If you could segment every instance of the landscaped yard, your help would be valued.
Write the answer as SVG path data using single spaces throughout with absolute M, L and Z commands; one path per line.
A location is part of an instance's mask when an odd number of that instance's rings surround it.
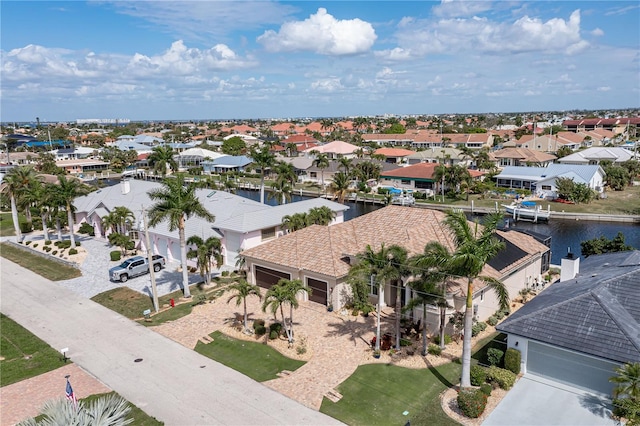
M 0 386 L 5 386 L 57 369 L 65 364 L 60 353 L 52 348 L 43 341 L 15 322 L 3 314 L 0 314 L 0 355 L 2 359 L 0 363 Z
M 131 410 L 129 414 L 128 418 L 133 419 L 132 425 L 139 426 L 156 426 L 163 425 L 163 422 L 159 421 L 155 418 L 150 416 L 133 404 L 129 403 Z M 88 404 L 97 399 L 101 397 L 117 394 L 116 392 L 111 392 L 109 393 L 92 395 L 86 398 L 80 399 Z
M 214 340 L 206 345 L 199 341 L 195 348 L 197 352 L 225 365 L 259 382 L 265 381 L 277 378 L 277 374 L 284 370 L 294 371 L 306 363 L 305 362 L 288 358 L 269 346 L 261 343 L 238 340 L 225 335 L 220 332 L 214 332 L 209 335 Z
M 0 243 L 0 256 L 4 257 L 11 261 L 36 273 L 52 281 L 57 281 L 66 280 L 82 276 L 81 270 L 44 257 L 33 253 L 27 249 L 21 249 L 9 243 Z
M 410 421 L 412 425 L 456 425 L 457 423 L 448 417 L 441 408 L 439 395 L 447 388 L 459 382 L 461 367 L 458 363 L 448 363 L 438 367 L 427 369 L 411 369 L 385 364 L 374 364 L 362 365 L 344 382 L 336 389 L 344 396 L 336 404 L 324 398 L 320 411 L 349 425 L 402 425 Z M 402 414 L 407 411 L 407 415 Z
M 0 236 L 14 236 L 15 232 L 11 215 L 8 211 L 4 213 L 0 213 Z

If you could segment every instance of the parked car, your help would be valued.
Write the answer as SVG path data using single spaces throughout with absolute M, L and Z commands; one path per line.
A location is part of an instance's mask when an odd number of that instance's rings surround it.
M 130 278 L 149 273 L 148 258 L 141 256 L 136 256 L 126 260 L 119 265 L 114 267 L 109 270 L 109 276 L 112 281 L 126 282 Z M 165 264 L 165 258 L 160 255 L 153 255 L 152 258 L 153 270 L 156 272 L 160 271 Z

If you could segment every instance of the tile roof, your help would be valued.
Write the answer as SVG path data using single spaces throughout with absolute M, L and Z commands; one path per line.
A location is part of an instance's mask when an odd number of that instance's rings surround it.
M 380 177 L 394 177 L 401 178 L 420 179 L 424 179 L 433 180 L 436 167 L 439 165 L 435 163 L 417 163 L 419 164 L 412 165 L 381 173 Z
M 399 148 L 380 148 L 376 150 L 375 149 L 374 154 L 383 155 L 386 157 L 405 157 L 411 155 L 415 153 L 415 151 L 408 150 Z
M 517 159 L 523 162 L 530 162 L 535 163 L 552 161 L 558 158 L 554 155 L 548 154 L 540 151 L 532 150 L 524 148 L 506 148 L 496 151 L 491 154 L 497 158 L 508 158 Z
M 322 153 L 348 154 L 352 154 L 360 148 L 355 145 L 342 141 L 334 141 L 327 144 L 318 146 L 310 149 L 305 150 L 304 152 L 309 152 L 312 150 L 316 150 Z
M 574 279 L 554 284 L 542 292 L 497 327 L 498 331 L 514 334 L 560 347 L 620 362 L 640 362 L 640 251 L 632 251 L 590 256 L 581 262 L 579 274 Z

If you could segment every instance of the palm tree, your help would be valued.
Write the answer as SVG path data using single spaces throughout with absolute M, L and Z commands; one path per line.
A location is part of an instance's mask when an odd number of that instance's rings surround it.
M 116 206 L 112 212 L 118 222 L 119 232 L 126 235 L 135 222 L 135 217 L 132 211 L 126 207 L 122 206 Z
M 287 180 L 283 179 L 279 177 L 270 185 L 272 190 L 267 196 L 267 200 L 275 199 L 280 204 L 285 204 L 291 201 L 293 189 L 291 185 Z
M 38 420 L 31 418 L 19 423 L 20 426 L 57 425 L 66 425 L 89 426 L 93 425 L 116 426 L 122 426 L 130 424 L 135 420 L 132 418 L 128 418 L 131 410 L 131 406 L 125 399 L 118 395 L 113 394 L 101 397 L 87 404 L 83 401 L 79 401 L 77 406 L 62 398 L 55 400 L 46 402 L 41 411 L 42 419 Z
M 350 175 L 350 171 L 353 165 L 353 163 L 352 159 L 346 157 L 342 157 L 338 160 L 339 162 L 339 167 L 343 169 L 347 177 Z
M 628 398 L 640 400 L 640 363 L 636 362 L 637 363 L 628 363 L 615 369 L 616 376 L 611 377 L 609 381 L 616 384 L 614 391 L 614 398 L 618 399 L 621 398 Z
M 297 295 L 300 291 L 305 291 L 309 293 L 310 289 L 304 286 L 301 280 L 296 280 L 280 279 L 277 283 L 270 288 L 265 295 L 262 310 L 266 312 L 268 308 L 274 316 L 279 311 L 282 318 L 282 323 L 285 329 L 289 343 L 293 343 L 293 320 L 292 318 L 293 310 L 299 306 Z M 290 312 L 289 325 L 287 325 L 283 307 L 284 304 L 289 304 Z
M 377 313 L 376 346 L 376 350 L 380 350 L 380 304 L 383 297 L 384 287 L 387 282 L 401 278 L 399 270 L 396 266 L 399 262 L 397 260 L 402 258 L 406 259 L 406 249 L 397 245 L 392 245 L 388 247 L 382 244 L 379 251 L 375 252 L 369 244 L 364 251 L 356 255 L 358 262 L 352 266 L 349 272 L 349 276 L 354 279 L 368 281 L 370 280 L 374 294 L 378 294 Z
M 302 281 L 299 279 L 294 280 L 286 280 L 285 284 L 288 296 L 287 304 L 289 304 L 290 311 L 289 324 L 288 329 L 285 323 L 284 325 L 288 336 L 289 345 L 294 342 L 293 335 L 293 310 L 299 307 L 298 297 L 297 297 L 300 292 L 305 292 L 311 295 L 312 289 L 303 285 Z
M 330 190 L 339 203 L 343 203 L 347 196 L 352 192 L 350 188 L 350 182 L 347 174 L 342 172 L 337 172 L 334 176 L 332 183 L 330 185 Z
M 471 345 L 473 318 L 473 301 L 474 283 L 477 279 L 496 293 L 501 309 L 507 309 L 509 305 L 509 295 L 504 283 L 494 278 L 480 275 L 487 262 L 504 249 L 505 244 L 496 237 L 496 228 L 502 217 L 502 213 L 494 213 L 486 216 L 482 226 L 476 222 L 474 226 L 470 225 L 463 211 L 448 211 L 444 224 L 451 230 L 456 249 L 451 256 L 448 270 L 453 275 L 463 277 L 467 280 L 466 291 L 466 301 L 464 323 L 461 387 L 470 387 Z
M 313 161 L 313 165 L 321 170 L 321 183 L 323 190 L 325 186 L 324 179 L 324 169 L 328 168 L 329 166 L 329 159 L 327 155 L 323 153 L 319 153 L 315 159 Z
M 435 301 L 439 309 L 439 324 L 440 348 L 445 349 L 445 338 L 444 340 L 446 317 L 446 311 L 449 307 L 445 298 L 446 292 L 446 285 L 449 278 L 448 270 L 451 259 L 451 253 L 444 245 L 437 241 L 432 241 L 425 246 L 423 253 L 413 256 L 409 262 L 415 273 L 423 282 L 431 284 L 431 282 L 438 284 L 437 290 L 431 292 L 443 296 Z
M 147 159 L 148 163 L 152 166 L 155 171 L 160 173 L 165 178 L 167 171 L 167 163 L 173 172 L 174 171 L 178 170 L 178 165 L 174 158 L 175 153 L 172 147 L 168 145 L 160 145 L 153 148 L 151 153 Z
M 18 209 L 19 198 L 22 192 L 25 191 L 29 184 L 35 180 L 35 172 L 32 167 L 24 166 L 12 168 L 3 179 L 2 192 L 6 194 L 10 199 L 12 216 L 16 238 L 18 242 L 22 240 L 22 235 L 19 222 Z
M 188 273 L 186 261 L 185 221 L 192 216 L 200 217 L 211 222 L 216 219 L 202 204 L 195 194 L 196 188 L 193 183 L 186 184 L 183 175 L 178 175 L 177 177 L 165 179 L 162 183 L 162 188 L 154 189 L 148 192 L 150 199 L 158 201 L 149 209 L 149 226 L 153 227 L 166 220 L 169 222 L 169 230 L 174 231 L 178 228 L 181 254 L 181 263 L 183 279 L 183 285 L 184 297 L 188 298 L 191 296 L 188 283 Z
M 327 206 L 323 206 L 319 207 L 311 208 L 307 216 L 307 224 L 310 225 L 315 224 L 325 226 L 329 225 L 332 222 L 336 215 L 336 213 Z
M 195 245 L 197 248 L 188 250 L 187 254 L 187 258 L 192 259 L 196 259 L 197 265 L 201 275 L 207 285 L 211 283 L 211 265 L 212 261 L 215 261 L 215 267 L 218 269 L 223 262 L 222 249 L 222 244 L 220 239 L 216 237 L 209 237 L 205 240 L 198 236 L 194 235 L 187 239 L 186 244 L 190 246 Z
M 265 201 L 264 194 L 264 183 L 266 170 L 271 168 L 274 164 L 275 158 L 274 154 L 271 153 L 268 146 L 264 146 L 260 149 L 255 148 L 257 147 L 252 147 L 250 154 L 254 164 L 254 168 L 260 169 L 260 201 L 263 205 Z
M 281 226 L 289 232 L 293 232 L 304 228 L 308 226 L 308 218 L 306 213 L 296 213 L 292 215 L 286 215 L 282 218 L 282 222 Z
M 72 177 L 68 179 L 65 175 L 60 175 L 58 178 L 58 185 L 54 186 L 57 193 L 56 200 L 64 205 L 67 215 L 67 223 L 69 230 L 71 244 L 71 248 L 76 248 L 74 232 L 74 215 L 75 207 L 72 202 L 78 197 L 89 193 L 89 188 L 78 179 Z
M 404 309 L 411 310 L 420 305 L 422 309 L 422 317 L 421 321 L 422 325 L 422 355 L 427 356 L 427 306 L 434 305 L 440 306 L 443 300 L 446 306 L 446 300 L 441 292 L 441 288 L 438 284 L 438 276 L 433 274 L 429 275 L 426 274 L 410 282 L 409 285 L 412 289 L 413 298 L 409 300 Z M 443 344 L 441 336 L 441 348 Z
M 236 301 L 236 306 L 239 306 L 242 302 L 244 311 L 243 322 L 244 327 L 245 331 L 249 331 L 247 323 L 248 319 L 246 299 L 250 296 L 257 296 L 262 301 L 262 296 L 261 291 L 259 286 L 248 283 L 245 279 L 241 279 L 228 287 L 228 290 L 235 291 L 235 294 L 231 295 L 226 303 L 230 303 L 234 298 Z

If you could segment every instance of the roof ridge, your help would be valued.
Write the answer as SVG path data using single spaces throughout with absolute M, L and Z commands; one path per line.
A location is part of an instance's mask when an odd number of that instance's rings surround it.
M 596 301 L 606 313 L 613 322 L 617 325 L 619 330 L 623 333 L 635 348 L 640 352 L 640 338 L 637 334 L 638 327 L 638 323 L 618 301 L 618 300 L 606 287 L 606 282 L 604 282 L 595 289 L 590 292 Z M 610 305 L 615 301 L 615 305 L 620 308 L 618 312 L 613 313 Z M 630 331 L 636 331 L 636 336 L 634 336 Z M 604 303 L 606 299 L 609 303 Z M 635 325 L 632 328 L 631 324 Z

